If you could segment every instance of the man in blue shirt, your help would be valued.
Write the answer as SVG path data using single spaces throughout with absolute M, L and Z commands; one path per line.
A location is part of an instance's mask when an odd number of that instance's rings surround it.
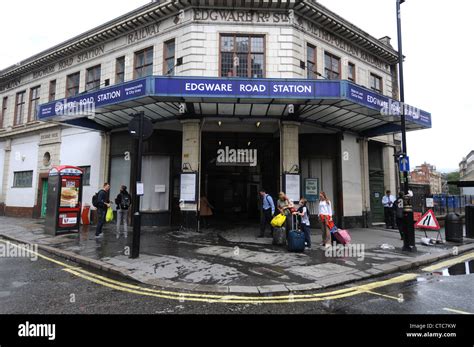
M 392 195 L 390 190 L 386 190 L 386 194 L 382 199 L 382 203 L 384 207 L 384 217 L 387 230 L 388 229 L 390 228 L 395 229 L 395 211 L 394 209 L 395 197 Z
M 261 238 L 264 237 L 266 226 L 269 225 L 271 231 L 271 235 L 273 235 L 273 228 L 271 225 L 271 221 L 275 213 L 275 206 L 272 197 L 266 193 L 266 191 L 262 189 L 259 193 L 261 198 L 262 198 L 262 202 L 261 207 L 262 205 L 261 225 L 260 227 L 261 231 L 259 236 L 257 236 Z

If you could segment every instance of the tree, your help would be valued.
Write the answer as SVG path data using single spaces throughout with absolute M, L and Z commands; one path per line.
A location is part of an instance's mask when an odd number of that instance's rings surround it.
M 448 173 L 446 178 L 447 178 L 448 183 L 450 181 L 459 181 L 460 177 L 460 175 L 458 171 L 456 171 L 454 172 Z M 459 195 L 460 193 L 460 188 L 454 185 L 448 185 L 449 189 L 449 191 L 448 191 L 450 195 Z

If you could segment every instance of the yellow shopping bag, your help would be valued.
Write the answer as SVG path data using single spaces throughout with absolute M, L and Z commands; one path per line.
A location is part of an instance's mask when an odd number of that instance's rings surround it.
M 113 215 L 113 211 L 112 207 L 109 207 L 106 213 L 106 222 L 110 222 L 112 221 L 114 216 Z
M 280 227 L 284 224 L 286 220 L 286 216 L 283 214 L 279 214 L 273 218 L 271 222 L 271 225 L 274 227 Z

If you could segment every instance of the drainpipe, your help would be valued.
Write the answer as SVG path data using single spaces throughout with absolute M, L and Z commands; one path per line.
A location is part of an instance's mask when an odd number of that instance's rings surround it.
M 367 198 L 367 193 L 368 187 L 366 183 L 368 171 L 369 170 L 365 170 L 367 159 L 365 148 L 366 148 L 367 138 L 359 138 L 360 154 L 361 154 L 360 159 L 360 164 L 361 176 L 362 180 L 361 185 L 362 200 L 363 204 L 364 223 L 363 227 L 368 229 L 369 225 L 368 217 L 369 209 L 369 200 Z M 369 199 L 370 197 L 370 191 L 369 193 Z
M 198 169 L 197 167 L 198 172 L 197 177 L 198 175 L 197 181 L 198 179 L 198 193 L 196 206 L 197 226 L 197 232 L 200 232 L 200 204 L 201 188 L 202 190 L 201 183 L 201 171 L 202 165 L 201 161 L 202 149 L 202 133 L 205 123 L 206 118 L 202 118 L 200 124 L 199 144 L 198 165 Z

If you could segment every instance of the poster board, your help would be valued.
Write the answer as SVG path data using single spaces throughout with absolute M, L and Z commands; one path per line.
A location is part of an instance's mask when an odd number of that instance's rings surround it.
M 294 202 L 298 202 L 301 197 L 300 187 L 301 187 L 300 175 L 298 174 L 285 174 L 283 175 L 284 181 L 284 190 L 288 198 L 292 200 Z
M 197 173 L 182 173 L 180 181 L 180 201 L 187 203 L 197 203 Z
M 307 178 L 305 179 L 304 180 L 304 197 L 310 202 L 314 202 L 318 201 L 320 192 L 319 179 L 317 178 Z

